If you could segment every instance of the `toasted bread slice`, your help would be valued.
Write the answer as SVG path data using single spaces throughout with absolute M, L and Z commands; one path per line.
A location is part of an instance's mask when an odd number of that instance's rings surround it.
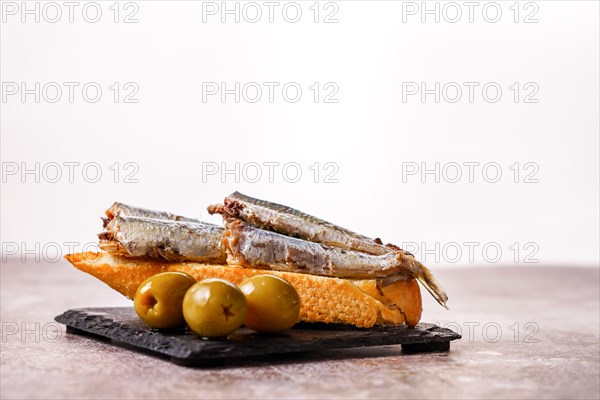
M 301 300 L 300 320 L 307 322 L 334 323 L 350 324 L 359 327 L 371 327 L 375 325 L 397 325 L 405 323 L 410 326 L 416 325 L 420 320 L 422 308 L 420 291 L 416 280 L 400 281 L 381 288 L 377 286 L 375 280 L 349 280 L 324 277 L 306 274 L 251 269 L 226 265 L 213 265 L 189 262 L 164 262 L 156 259 L 115 256 L 105 252 L 98 253 L 87 252 L 68 255 L 64 257 L 77 268 L 96 277 L 132 300 L 139 285 L 146 279 L 160 272 L 171 271 L 185 272 L 198 280 L 209 278 L 222 278 L 239 285 L 246 278 L 259 274 L 273 274 L 286 280 L 296 288 Z

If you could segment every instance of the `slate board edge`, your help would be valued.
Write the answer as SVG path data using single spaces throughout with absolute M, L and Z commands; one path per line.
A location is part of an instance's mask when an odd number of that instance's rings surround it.
M 174 340 L 168 335 L 157 331 L 139 330 L 101 314 L 113 311 L 133 310 L 127 307 L 121 308 L 81 308 L 69 310 L 55 317 L 56 321 L 64 324 L 71 328 L 77 333 L 81 332 L 88 333 L 101 339 L 107 339 L 117 345 L 122 344 L 129 348 L 169 358 L 175 363 L 185 365 L 197 365 L 205 362 L 265 355 L 265 351 L 249 352 L 241 356 L 229 354 L 221 351 L 207 351 L 195 353 L 178 340 Z M 442 328 L 432 324 L 419 324 L 428 328 L 424 330 L 411 330 L 411 334 L 419 332 L 419 340 L 405 341 L 406 337 L 395 335 L 382 335 L 379 342 L 356 345 L 356 343 L 335 341 L 327 344 L 327 349 L 335 349 L 395 345 L 399 344 L 410 353 L 429 351 L 448 351 L 450 341 L 460 339 L 460 335 L 448 329 Z M 274 355 L 307 351 L 314 351 L 320 349 L 309 346 L 306 348 L 278 349 L 269 353 Z M 146 345 L 140 345 L 140 339 L 144 334 L 147 339 L 156 340 L 152 343 L 146 341 Z M 356 330 L 353 332 L 361 334 L 363 338 L 368 336 L 369 331 Z M 211 342 L 202 341 L 198 343 L 210 348 Z M 212 343 L 218 346 L 219 342 Z

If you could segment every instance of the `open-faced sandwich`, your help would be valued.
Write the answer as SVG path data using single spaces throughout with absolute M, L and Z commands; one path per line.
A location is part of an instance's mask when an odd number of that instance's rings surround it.
M 66 259 L 77 268 L 94 276 L 129 298 L 133 299 L 141 284 L 157 274 L 168 271 L 185 273 L 199 281 L 211 278 L 223 279 L 237 285 L 254 276 L 268 274 L 282 278 L 294 288 L 300 298 L 299 321 L 348 324 L 366 328 L 376 325 L 416 325 L 420 320 L 422 308 L 418 280 L 444 308 L 448 296 L 429 271 L 409 253 L 394 245 L 384 244 L 378 239 L 372 239 L 288 207 L 249 197 L 236 192 L 225 198 L 224 203 L 208 207 L 209 212 L 223 215 L 224 227 L 168 213 L 138 208 L 116 203 L 106 211 L 103 232 L 99 234 L 101 253 L 88 252 L 67 255 Z

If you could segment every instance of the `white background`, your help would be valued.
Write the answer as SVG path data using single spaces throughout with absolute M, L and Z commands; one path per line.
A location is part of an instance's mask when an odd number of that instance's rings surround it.
M 285 22 L 279 5 L 270 24 L 262 1 L 263 16 L 257 23 L 235 22 L 231 14 L 223 24 L 219 15 L 203 15 L 202 1 L 136 1 L 138 23 L 122 23 L 123 16 L 135 9 L 120 2 L 119 23 L 114 22 L 113 2 L 99 2 L 103 15 L 98 23 L 85 22 L 81 10 L 85 2 L 75 9 L 74 22 L 69 24 L 66 6 L 58 23 L 34 22 L 34 16 L 8 13 L 2 1 L 1 52 L 1 156 L 3 169 L 1 197 L 1 237 L 5 257 L 38 246 L 42 257 L 49 257 L 54 244 L 95 242 L 103 210 L 116 201 L 208 219 L 204 208 L 236 190 L 297 208 L 354 230 L 396 244 L 418 243 L 417 256 L 431 266 L 521 264 L 526 265 L 598 265 L 599 39 L 599 9 L 597 1 L 535 1 L 537 24 L 522 21 L 535 7 L 519 3 L 519 22 L 514 23 L 513 1 L 497 3 L 503 12 L 498 23 L 487 22 L 482 14 L 483 2 L 476 8 L 470 24 L 467 7 L 458 2 L 464 15 L 456 24 L 432 15 L 408 15 L 411 4 L 391 1 L 337 1 L 336 24 L 321 21 L 335 8 L 322 9 L 316 24 L 311 2 L 299 2 L 303 15 L 298 23 Z M 296 82 L 304 89 L 297 103 L 285 102 L 278 88 L 273 103 L 268 102 L 266 88 L 257 104 L 214 96 L 203 102 L 203 82 L 233 83 Z M 403 100 L 403 82 L 434 84 L 479 82 L 471 103 L 465 90 L 457 103 L 416 95 Z M 36 82 L 79 82 L 72 104 L 65 89 L 58 103 L 6 94 L 7 82 L 24 83 L 31 89 Z M 201 176 L 206 162 L 242 167 L 248 163 L 281 162 L 271 184 L 264 166 L 262 179 L 256 183 L 230 175 Z M 434 181 L 433 175 L 403 176 L 403 167 L 425 164 L 430 168 L 436 164 L 480 162 L 471 184 L 464 165 L 460 182 Z M 337 84 L 336 103 L 313 102 L 313 82 Z M 82 97 L 81 86 L 96 81 L 104 90 L 99 101 L 91 104 Z M 51 184 L 56 172 L 43 166 L 79 161 L 72 183 L 64 165 L 61 180 Z M 495 81 L 504 91 L 495 104 L 482 98 L 481 87 Z M 302 179 L 293 184 L 282 174 L 281 165 L 296 162 L 302 169 Z M 486 182 L 480 166 L 497 162 L 503 174 L 497 183 Z M 137 103 L 123 103 L 123 85 L 129 81 L 138 85 Z M 82 165 L 93 162 L 100 164 L 102 176 L 98 183 L 88 183 L 96 174 L 82 175 Z M 536 103 L 523 103 L 524 83 L 537 84 Z M 524 163 L 535 163 L 537 183 L 524 183 Z M 325 183 L 324 163 L 337 164 L 336 183 Z M 139 183 L 126 183 L 124 165 L 129 162 L 140 167 L 133 177 Z M 485 243 L 497 243 L 503 254 L 496 263 L 495 253 L 481 254 Z M 32 168 L 40 162 L 39 183 L 34 174 L 21 175 L 21 167 Z M 463 253 L 460 258 L 441 250 L 454 242 Z M 121 98 L 115 104 L 110 86 L 115 82 L 121 83 Z M 510 87 L 517 81 L 521 87 L 521 97 L 516 104 Z M 322 169 L 316 184 L 311 166 L 317 161 Z M 464 242 L 478 242 L 471 260 Z M 516 184 L 511 164 L 520 163 L 521 173 Z M 117 182 L 110 167 L 117 161 L 121 169 Z M 423 254 L 423 245 L 433 250 L 438 243 L 437 254 Z M 516 241 L 521 250 L 517 256 L 511 248 Z M 16 165 L 20 169 L 14 176 L 8 173 Z M 535 262 L 522 263 L 528 253 Z

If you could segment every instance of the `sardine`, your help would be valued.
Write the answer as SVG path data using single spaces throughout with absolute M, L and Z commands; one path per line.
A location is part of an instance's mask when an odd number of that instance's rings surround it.
M 117 215 L 110 220 L 104 231 L 98 235 L 100 239 L 100 248 L 111 253 L 131 257 L 149 257 L 160 258 L 171 261 L 192 261 L 206 263 L 222 264 L 226 262 L 226 254 L 221 244 L 223 228 L 215 225 L 199 222 L 179 221 L 133 216 Z
M 200 223 L 198 219 L 181 216 L 167 212 L 162 211 L 158 211 L 132 206 L 117 202 L 115 202 L 110 208 L 105 211 L 106 218 L 103 218 L 105 228 L 109 224 L 111 220 L 117 216 L 125 216 L 142 217 L 176 221 L 193 222 Z
M 446 307 L 447 295 L 428 269 L 411 256 L 401 251 L 389 252 L 377 255 L 326 245 L 288 236 L 278 233 L 257 228 L 235 218 L 227 218 L 226 223 L 227 227 L 223 236 L 223 245 L 227 251 L 227 264 L 260 269 L 269 269 L 349 279 L 369 279 L 394 277 L 395 281 L 416 278 L 442 306 Z
M 235 192 L 229 196 L 225 198 L 223 204 L 209 206 L 208 210 L 210 214 L 218 213 L 228 217 L 238 218 L 256 227 L 317 243 L 377 255 L 392 253 L 401 249 L 393 245 L 383 245 L 380 239 L 372 239 L 334 224 L 286 206 L 257 199 Z
M 99 234 L 101 248 L 114 254 L 135 257 L 152 257 L 175 261 L 194 261 L 208 263 L 235 265 L 352 279 L 378 279 L 378 283 L 384 286 L 394 281 L 416 278 L 442 306 L 446 307 L 447 295 L 428 269 L 416 260 L 413 255 L 393 245 L 383 245 L 379 239 L 372 239 L 288 207 L 248 197 L 236 192 L 225 199 L 224 205 L 209 206 L 209 212 L 223 214 L 228 229 L 169 213 L 128 206 L 117 202 L 106 212 L 105 231 Z

